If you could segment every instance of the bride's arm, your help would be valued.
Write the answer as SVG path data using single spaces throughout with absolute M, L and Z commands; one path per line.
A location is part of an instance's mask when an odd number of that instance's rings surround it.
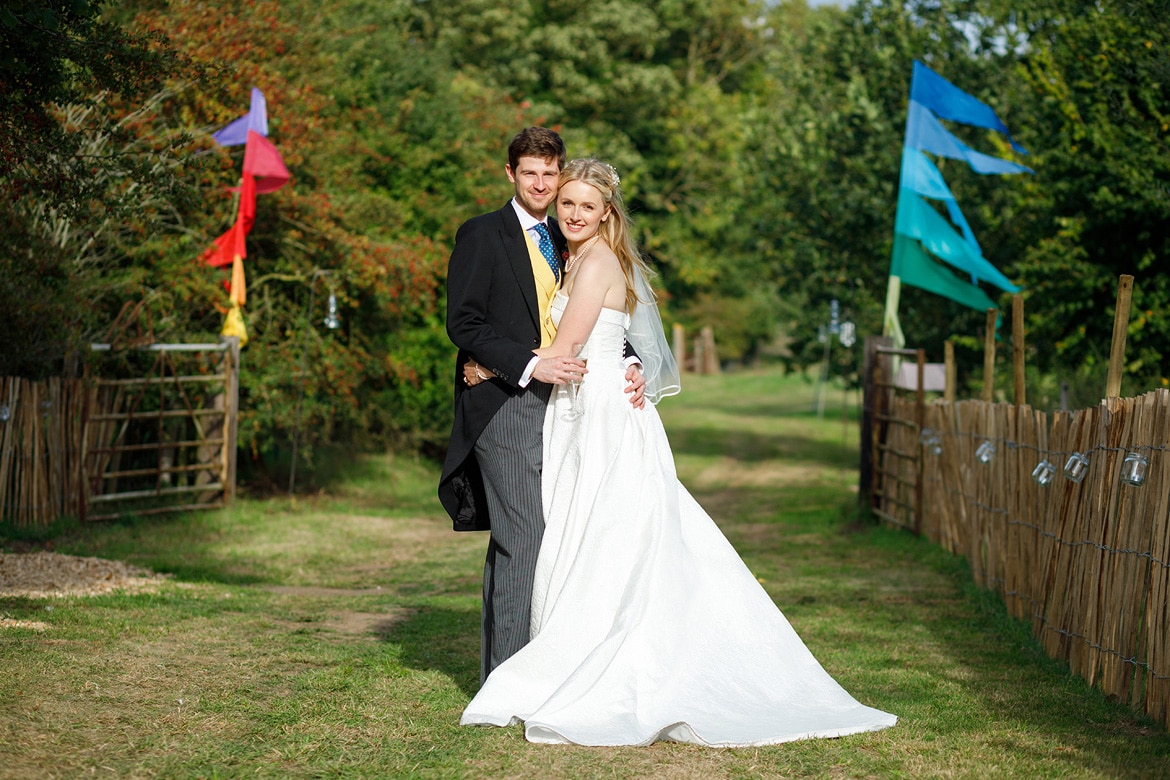
M 614 257 L 595 256 L 589 258 L 576 269 L 572 292 L 552 343 L 549 347 L 534 350 L 539 357 L 570 356 L 572 345 L 584 343 L 592 332 L 602 309 L 613 288 L 616 281 L 620 282 L 624 294 L 624 278 Z
M 573 281 L 573 290 L 557 329 L 557 335 L 550 345 L 531 351 L 544 363 L 556 358 L 572 358 L 572 345 L 585 343 L 597 322 L 607 298 L 620 295 L 621 301 L 625 302 L 626 277 L 622 275 L 618 257 L 592 256 L 578 266 Z M 463 380 L 470 388 L 495 375 L 482 366 L 469 360 L 463 367 Z M 571 359 L 572 372 L 587 373 L 580 361 Z M 539 374 L 541 365 L 531 376 L 542 381 L 558 381 Z

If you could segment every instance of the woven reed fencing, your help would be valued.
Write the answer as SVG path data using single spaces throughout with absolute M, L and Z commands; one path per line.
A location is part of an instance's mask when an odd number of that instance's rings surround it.
M 79 516 L 84 498 L 82 475 L 84 417 L 87 389 L 83 381 L 54 378 L 39 382 L 13 377 L 0 377 L 0 509 L 4 518 L 20 529 L 46 527 L 62 516 Z
M 1000 593 L 1012 615 L 1031 621 L 1034 634 L 1051 656 L 1068 661 L 1072 672 L 1170 727 L 1170 457 L 1170 392 L 1161 390 L 1133 398 L 1107 398 L 1096 408 L 1048 414 L 1025 405 L 979 401 L 926 403 L 922 423 L 917 422 L 921 407 L 912 397 L 887 398 L 887 414 L 908 424 L 886 425 L 872 495 L 875 508 L 889 507 L 882 517 L 913 530 L 915 485 L 921 485 L 920 533 L 952 552 L 967 558 L 976 583 Z M 1122 479 L 1140 469 L 1146 461 L 1140 486 Z M 1079 457 L 1088 461 L 1079 482 L 1074 478 Z M 915 459 L 897 455 L 913 451 Z
M 155 344 L 115 353 L 141 359 L 131 362 L 134 375 L 128 378 L 90 377 L 79 379 L 51 378 L 40 382 L 0 376 L 0 520 L 22 529 L 43 529 L 64 517 L 92 520 L 219 507 L 231 502 L 235 490 L 239 352 L 238 339 L 229 338 L 218 344 Z M 110 352 L 108 345 L 94 345 L 95 351 Z

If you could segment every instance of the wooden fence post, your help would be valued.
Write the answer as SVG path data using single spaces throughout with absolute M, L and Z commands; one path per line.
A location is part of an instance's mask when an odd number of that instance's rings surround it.
M 704 326 L 701 330 L 701 337 L 703 344 L 703 366 L 702 373 L 709 374 L 716 374 L 720 373 L 720 367 L 714 339 L 713 330 L 712 326 Z
M 984 370 L 982 397 L 983 401 L 989 403 L 993 401 L 995 355 L 995 335 L 998 309 L 988 308 L 986 315 Z
M 948 403 L 954 403 L 956 397 L 957 373 L 954 352 L 954 343 L 947 339 L 944 344 L 945 377 L 944 400 Z
M 0 519 L 6 514 L 5 509 L 8 505 L 8 497 L 14 489 L 12 475 L 18 468 L 14 461 L 16 442 L 16 401 L 20 379 L 13 377 L 0 377 Z M 15 502 L 13 502 L 12 517 L 15 518 Z
M 674 358 L 679 370 L 680 374 L 686 371 L 686 345 L 685 332 L 683 326 L 677 322 L 672 325 L 672 350 L 674 354 Z
M 1012 332 L 1013 354 L 1014 405 L 1021 406 L 1026 405 L 1025 361 L 1024 305 L 1022 295 L 1015 293 L 1012 297 L 1013 323 Z
M 224 463 L 224 505 L 230 504 L 235 498 L 237 475 L 237 451 L 238 429 L 240 339 L 236 336 L 222 337 L 227 347 L 224 354 L 225 432 L 223 449 Z
M 1124 274 L 1120 276 L 1116 305 L 1105 398 L 1119 397 L 1120 393 L 1132 292 L 1134 276 Z
M 925 421 L 925 398 L 924 383 L 925 361 L 925 349 L 919 348 L 916 353 L 917 385 L 915 404 L 915 444 L 918 445 Z M 915 501 L 913 520 L 915 535 L 921 536 L 924 511 L 923 502 L 924 450 L 922 446 L 916 446 L 915 479 L 914 493 Z
M 876 336 L 866 336 L 864 343 L 864 353 L 862 373 L 863 391 L 860 431 L 859 500 L 863 507 L 871 507 L 875 462 L 875 450 L 877 430 L 875 415 L 878 411 L 879 396 L 875 381 L 878 358 L 877 351 L 878 347 L 892 347 L 893 338 Z

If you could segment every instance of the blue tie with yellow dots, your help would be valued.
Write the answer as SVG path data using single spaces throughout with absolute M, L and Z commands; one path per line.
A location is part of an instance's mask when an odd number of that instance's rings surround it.
M 555 279 L 559 284 L 560 278 L 560 265 L 556 255 L 556 251 L 550 234 L 547 227 L 544 223 L 536 223 L 535 229 L 539 235 L 538 247 L 549 265 L 554 274 Z

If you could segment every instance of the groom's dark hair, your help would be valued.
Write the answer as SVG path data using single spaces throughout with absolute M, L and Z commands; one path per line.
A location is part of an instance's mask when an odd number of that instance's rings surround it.
M 528 127 L 518 133 L 511 141 L 508 148 L 508 162 L 513 171 L 517 168 L 520 157 L 527 156 L 534 157 L 547 161 L 556 160 L 559 169 L 564 169 L 566 162 L 566 149 L 563 139 L 555 131 L 541 127 Z

